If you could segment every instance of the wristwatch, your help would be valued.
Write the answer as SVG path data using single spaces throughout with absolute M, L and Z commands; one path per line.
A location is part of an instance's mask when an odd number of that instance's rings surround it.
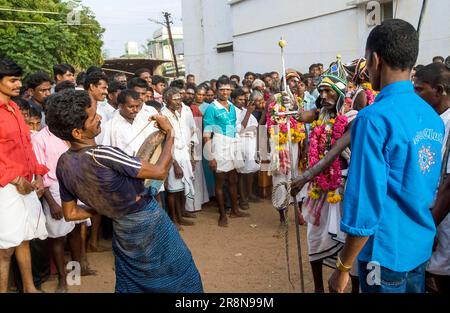
M 336 268 L 341 272 L 345 273 L 350 271 L 352 267 L 350 266 L 345 266 L 342 262 L 339 256 L 337 256 L 336 264 Z

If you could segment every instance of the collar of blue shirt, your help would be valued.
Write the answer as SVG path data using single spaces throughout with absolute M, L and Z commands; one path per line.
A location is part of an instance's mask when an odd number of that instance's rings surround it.
M 385 86 L 377 96 L 376 99 L 378 101 L 382 99 L 384 97 L 389 96 L 393 94 L 406 93 L 412 92 L 414 91 L 414 87 L 411 81 L 409 80 L 406 80 L 402 81 L 398 81 Z

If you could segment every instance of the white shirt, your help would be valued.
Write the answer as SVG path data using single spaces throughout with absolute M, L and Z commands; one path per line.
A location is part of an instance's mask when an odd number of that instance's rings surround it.
M 110 145 L 119 148 L 129 155 L 134 157 L 143 143 L 148 136 L 157 130 L 156 128 L 150 125 L 146 127 L 147 123 L 144 123 L 142 118 L 138 118 L 139 114 L 136 117 L 132 123 L 128 122 L 117 110 L 112 119 L 105 124 L 105 132 L 102 144 L 105 145 Z
M 101 124 L 102 127 L 101 132 L 95 139 L 95 140 L 97 144 L 102 144 L 105 133 L 105 126 L 108 121 L 113 117 L 115 111 L 116 111 L 106 100 L 101 102 L 97 102 L 97 114 L 101 116 L 102 117 Z
M 165 106 L 161 110 L 161 114 L 167 117 L 173 128 L 175 138 L 174 139 L 174 145 L 173 158 L 178 162 L 185 158 L 190 159 L 190 141 L 191 140 L 187 139 L 191 137 L 184 124 L 181 114 L 177 111 L 174 113 Z
M 253 114 L 250 114 L 250 116 L 247 123 L 247 127 L 245 129 L 242 124 L 244 120 L 247 113 L 247 109 L 246 108 L 240 109 L 236 107 L 236 118 L 237 123 L 236 128 L 237 134 L 241 137 L 256 137 L 256 134 L 258 126 L 258 122 Z
M 430 259 L 428 264 L 427 271 L 437 275 L 450 275 L 450 216 L 448 213 L 447 215 L 440 224 L 437 228 L 437 232 L 438 244 Z M 447 141 L 449 140 L 450 124 L 450 109 L 448 109 L 444 112 L 440 116 L 444 123 L 445 127 L 445 131 L 444 142 L 442 150 L 442 157 L 444 157 Z M 450 160 L 447 160 L 447 165 L 446 172 L 448 175 L 450 172 Z M 443 162 L 446 162 L 444 159 Z

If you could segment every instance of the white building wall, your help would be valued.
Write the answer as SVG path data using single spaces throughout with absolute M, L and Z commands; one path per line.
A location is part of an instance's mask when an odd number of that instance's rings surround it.
M 197 76 L 197 81 L 201 81 L 219 77 L 222 74 L 232 74 L 234 70 L 233 65 L 233 53 L 229 52 L 225 53 L 217 53 L 216 47 L 218 43 L 232 42 L 231 10 L 226 0 L 182 0 L 184 39 L 184 55 L 187 74 L 193 74 Z
M 186 74 L 191 72 L 199 76 L 199 81 L 216 77 L 221 74 L 238 74 L 242 76 L 246 71 L 264 72 L 274 70 L 281 72 L 280 50 L 277 43 L 282 35 L 287 42 L 286 53 L 286 65 L 302 72 L 306 72 L 310 64 L 320 62 L 326 67 L 340 53 L 344 62 L 350 61 L 355 58 L 364 56 L 365 42 L 372 28 L 366 24 L 366 5 L 353 6 L 348 4 L 351 0 L 244 0 L 238 1 L 218 0 L 183 0 L 183 15 L 185 39 Z M 418 63 L 429 64 L 434 55 L 441 55 L 445 57 L 450 54 L 450 0 L 429 0 L 422 25 Z M 393 0 L 393 17 L 404 19 L 417 28 L 423 0 Z M 215 48 L 217 43 L 234 41 L 234 53 L 218 54 Z
M 357 31 L 352 32 L 350 37 L 348 32 L 338 30 L 351 29 L 357 30 L 357 9 L 351 9 L 328 15 L 320 17 L 320 22 L 323 27 L 317 27 L 317 19 L 310 19 L 287 25 L 272 28 L 257 32 L 234 36 L 235 69 L 241 76 L 248 70 L 260 73 L 276 70 L 281 74 L 281 58 L 278 43 L 281 35 L 287 42 L 285 53 L 286 67 L 296 69 L 302 72 L 307 71 L 310 64 L 321 62 L 325 66 L 335 60 L 337 55 L 341 55 L 343 60 L 355 58 L 360 52 L 357 40 Z

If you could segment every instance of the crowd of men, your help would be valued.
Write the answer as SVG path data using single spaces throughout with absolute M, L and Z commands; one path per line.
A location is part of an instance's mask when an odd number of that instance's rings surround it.
M 98 243 L 100 227 L 113 232 L 113 250 L 116 260 L 116 292 L 203 292 L 201 279 L 190 252 L 179 235 L 184 226 L 192 226 L 203 205 L 214 199 L 219 212 L 218 227 L 228 227 L 228 218 L 248 217 L 250 205 L 257 206 L 266 185 L 257 185 L 270 179 L 273 187 L 272 202 L 279 213 L 281 225 L 286 225 L 287 209 L 295 200 L 300 206 L 300 224 L 307 224 L 308 251 L 316 292 L 325 292 L 321 268 L 326 265 L 337 268 L 329 280 L 330 291 L 342 292 L 351 278 L 352 292 L 424 292 L 427 285 L 429 291 L 448 292 L 450 268 L 448 243 L 450 184 L 447 174 L 450 170 L 448 134 L 450 129 L 450 58 L 435 57 L 430 65 L 416 65 L 419 39 L 413 27 L 403 20 L 390 20 L 373 29 L 367 41 L 365 57 L 344 64 L 339 56 L 326 70 L 321 63 L 311 65 L 307 74 L 289 68 L 285 73 L 246 73 L 243 78 L 233 75 L 198 83 L 194 75 L 169 81 L 145 68 L 137 70 L 133 78 L 121 73 L 108 77 L 102 69 L 94 66 L 79 74 L 70 64 L 54 65 L 52 78 L 45 72 L 32 73 L 21 83 L 22 69 L 13 61 L 2 57 L 0 63 L 0 292 L 6 292 L 13 286 L 25 292 L 37 292 L 53 268 L 58 275 L 57 292 L 67 292 L 64 247 L 70 249 L 71 259 L 80 263 L 83 276 L 96 274 L 89 266 L 86 252 L 105 250 Z M 381 277 L 371 285 L 366 279 L 373 261 L 381 266 Z M 143 157 L 144 148 L 152 152 Z M 48 248 L 42 243 L 47 238 Z

